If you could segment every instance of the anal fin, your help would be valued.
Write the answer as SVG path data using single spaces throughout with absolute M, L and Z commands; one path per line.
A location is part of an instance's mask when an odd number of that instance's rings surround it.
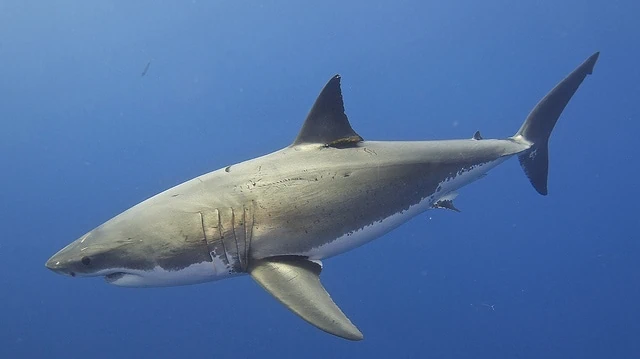
M 334 302 L 321 283 L 319 277 L 321 266 L 317 263 L 302 257 L 292 256 L 281 256 L 252 261 L 248 271 L 253 279 L 285 306 L 303 319 L 320 329 L 331 334 L 350 340 L 363 340 L 363 335 L 351 322 Z

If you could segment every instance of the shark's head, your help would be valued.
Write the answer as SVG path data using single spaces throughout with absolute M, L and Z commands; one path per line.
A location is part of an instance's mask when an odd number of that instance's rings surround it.
M 201 217 L 198 212 L 180 211 L 162 206 L 147 206 L 134 207 L 84 235 L 55 254 L 46 263 L 46 267 L 57 273 L 75 277 L 104 277 L 108 283 L 120 286 L 135 287 L 149 287 L 182 285 L 199 283 L 217 279 L 229 275 L 229 271 L 225 264 L 212 259 L 203 231 Z

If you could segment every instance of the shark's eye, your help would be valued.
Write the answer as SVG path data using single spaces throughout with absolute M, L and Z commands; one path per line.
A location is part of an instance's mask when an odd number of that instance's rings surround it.
M 82 257 L 81 261 L 83 265 L 87 266 L 91 264 L 91 259 L 89 257 L 85 256 L 86 257 Z

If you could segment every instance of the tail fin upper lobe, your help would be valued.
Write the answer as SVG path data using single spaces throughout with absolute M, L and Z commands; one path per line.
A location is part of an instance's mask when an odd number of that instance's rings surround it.
M 591 74 L 600 52 L 592 55 L 552 89 L 532 110 L 518 132 L 512 137 L 514 141 L 530 143 L 530 149 L 518 156 L 521 165 L 531 183 L 538 193 L 547 195 L 548 159 L 548 140 L 557 121 L 567 104 L 587 75 Z

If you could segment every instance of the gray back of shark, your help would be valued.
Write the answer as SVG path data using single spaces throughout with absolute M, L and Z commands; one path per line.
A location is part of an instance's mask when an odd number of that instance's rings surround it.
M 359 340 L 364 337 L 333 301 L 320 282 L 321 260 L 346 252 L 386 233 L 429 208 L 457 209 L 453 203 L 457 190 L 483 176 L 492 168 L 516 155 L 535 189 L 541 194 L 547 195 L 548 143 L 550 134 L 561 113 L 586 76 L 591 73 L 598 57 L 596 52 L 563 80 L 538 103 L 515 135 L 505 139 L 483 139 L 479 132 L 469 139 L 440 141 L 390 142 L 365 141 L 352 128 L 344 111 L 339 76 L 333 77 L 321 91 L 294 143 L 281 150 L 200 176 L 154 196 L 122 213 L 73 242 L 50 258 L 45 266 L 59 273 L 74 276 L 103 276 L 110 284 L 137 287 L 169 286 L 199 283 L 248 273 L 264 288 L 291 310 L 310 323 L 327 332 L 351 340 Z

